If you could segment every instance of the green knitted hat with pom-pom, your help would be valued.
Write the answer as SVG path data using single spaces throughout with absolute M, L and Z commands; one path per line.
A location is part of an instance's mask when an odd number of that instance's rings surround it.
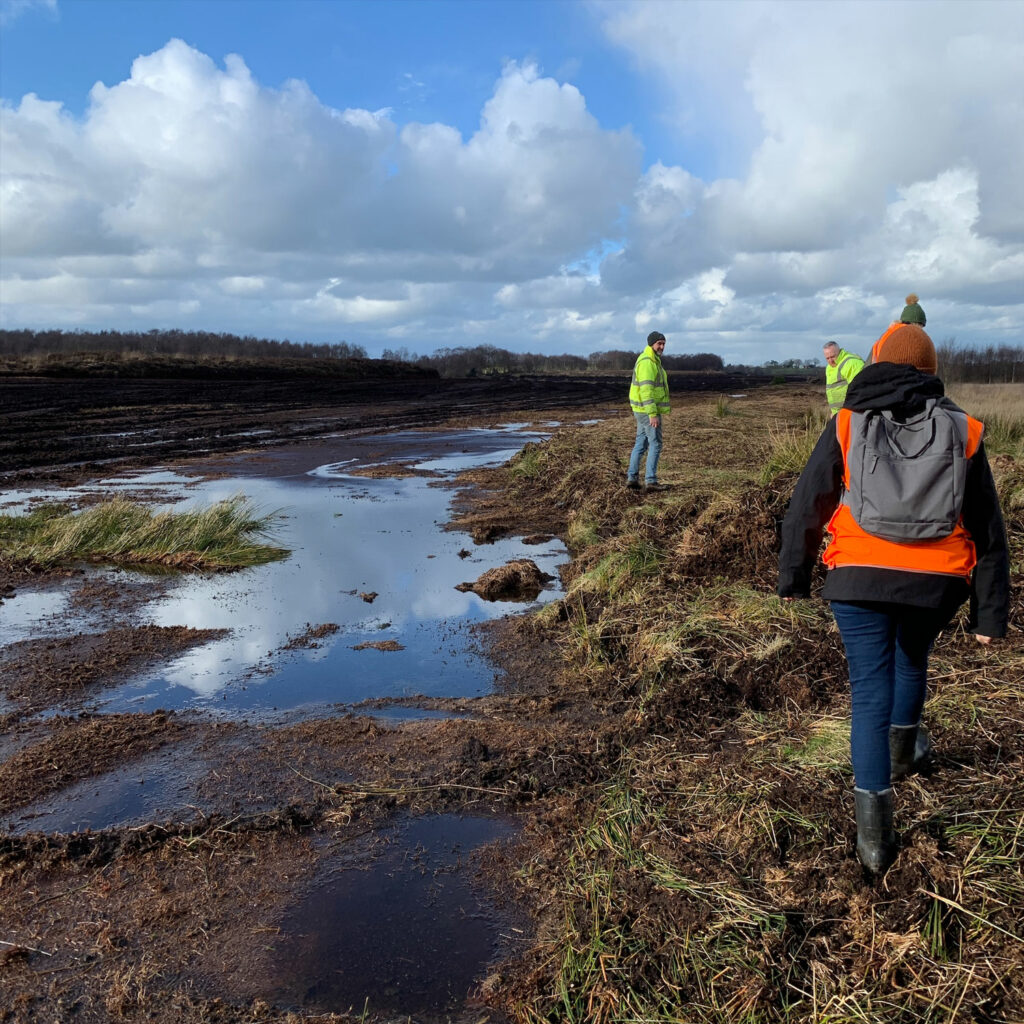
M 922 327 L 926 326 L 926 316 L 922 308 L 918 303 L 918 296 L 912 292 L 906 298 L 906 305 L 900 317 L 900 322 L 910 324 L 916 324 Z

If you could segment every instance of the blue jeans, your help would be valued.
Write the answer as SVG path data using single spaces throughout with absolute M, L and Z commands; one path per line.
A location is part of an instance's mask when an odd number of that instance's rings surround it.
M 657 480 L 657 466 L 662 446 L 662 419 L 659 415 L 659 425 L 655 427 L 650 426 L 650 417 L 646 414 L 634 413 L 637 424 L 636 441 L 629 460 L 628 479 L 634 480 L 639 478 L 640 463 L 645 450 L 647 454 L 645 480 L 649 483 Z
M 852 703 L 851 752 L 856 787 L 864 790 L 883 791 L 890 787 L 889 729 L 891 725 L 910 726 L 919 724 L 925 699 L 928 656 L 935 639 L 954 614 L 960 602 L 933 609 L 880 602 L 851 602 L 831 601 L 831 607 L 842 637 L 848 661 Z

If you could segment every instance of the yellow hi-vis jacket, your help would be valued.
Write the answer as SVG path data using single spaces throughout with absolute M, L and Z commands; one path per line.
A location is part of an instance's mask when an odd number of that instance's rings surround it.
M 849 384 L 865 365 L 863 360 L 854 354 L 848 352 L 844 349 L 840 349 L 836 358 L 836 366 L 826 365 L 826 396 L 831 414 L 836 415 L 843 405 Z
M 629 394 L 630 405 L 634 414 L 644 414 L 650 416 L 660 415 L 670 411 L 667 373 L 663 367 L 660 358 L 649 344 L 638 357 L 634 367 Z

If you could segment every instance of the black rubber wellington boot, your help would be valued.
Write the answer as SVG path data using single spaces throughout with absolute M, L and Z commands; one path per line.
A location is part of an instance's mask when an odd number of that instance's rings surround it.
M 893 793 L 891 788 L 880 792 L 870 791 L 854 788 L 857 831 L 857 853 L 861 862 L 870 872 L 879 875 L 884 873 L 897 857 L 898 839 L 893 827 Z
M 912 773 L 921 771 L 928 767 L 932 758 L 932 747 L 929 734 L 923 725 L 913 726 L 890 726 L 889 739 L 891 766 L 891 781 L 897 781 Z

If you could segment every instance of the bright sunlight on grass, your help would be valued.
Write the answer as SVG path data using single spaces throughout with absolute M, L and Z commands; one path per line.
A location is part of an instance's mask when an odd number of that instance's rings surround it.
M 186 569 L 221 569 L 251 566 L 284 557 L 287 551 L 258 541 L 268 539 L 279 518 L 279 513 L 261 514 L 245 498 L 238 496 L 204 508 L 157 512 L 128 499 L 117 499 L 74 513 L 65 505 L 47 504 L 21 516 L 0 516 L 0 554 L 46 566 L 84 561 L 163 565 Z

